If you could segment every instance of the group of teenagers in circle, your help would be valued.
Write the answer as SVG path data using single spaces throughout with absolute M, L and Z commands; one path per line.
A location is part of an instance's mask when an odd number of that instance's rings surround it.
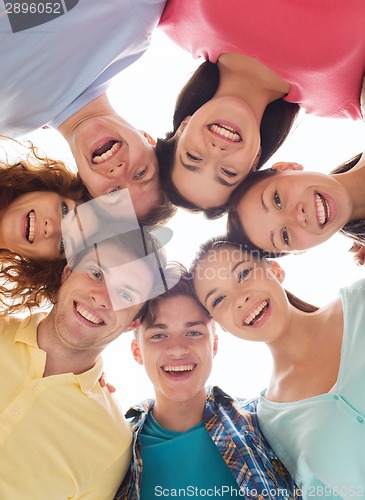
M 365 3 L 361 0 L 260 1 L 180 0 L 109 0 L 93 8 L 84 0 L 60 17 L 13 34 L 3 7 L 0 16 L 0 125 L 5 153 L 0 167 L 0 304 L 3 317 L 51 303 L 59 309 L 59 291 L 69 282 L 66 238 L 61 229 L 63 219 L 94 199 L 114 196 L 127 188 L 140 226 L 164 226 L 180 207 L 212 219 L 228 213 L 227 233 L 202 245 L 189 269 L 170 264 L 163 272 L 181 280 L 156 297 L 151 294 L 143 309 L 129 318 L 136 327 L 131 349 L 137 362 L 144 365 L 155 389 L 155 399 L 130 410 L 132 457 L 124 456 L 123 471 L 113 471 L 113 487 L 104 489 L 105 498 L 153 498 L 163 490 L 186 489 L 193 484 L 200 490 L 228 485 L 232 492 L 245 491 L 246 498 L 362 497 L 365 493 L 365 404 L 361 389 L 365 371 L 361 356 L 365 339 L 364 279 L 342 290 L 334 302 L 319 308 L 303 301 L 283 288 L 284 271 L 274 259 L 292 252 L 310 249 L 340 232 L 353 240 L 358 262 L 365 262 L 365 159 L 361 152 L 327 175 L 315 171 L 307 172 L 297 163 L 281 162 L 271 166 L 270 159 L 285 141 L 301 109 L 316 116 L 364 120 L 365 30 Z M 137 130 L 114 110 L 106 95 L 112 78 L 143 55 L 154 29 L 161 30 L 183 49 L 204 60 L 177 96 L 172 131 L 156 141 L 146 132 Z M 218 346 L 215 322 L 228 332 L 245 340 L 265 342 L 273 356 L 273 370 L 266 389 L 253 401 L 238 400 L 206 384 Z M 56 128 L 67 142 L 75 159 L 76 175 L 62 161 L 49 158 L 28 144 L 20 158 L 12 162 L 6 158 L 7 145 L 44 125 Z M 81 305 L 76 312 L 96 327 L 104 320 Z M 102 498 L 91 492 L 67 494 L 67 498 Z M 100 269 L 91 276 L 100 281 Z

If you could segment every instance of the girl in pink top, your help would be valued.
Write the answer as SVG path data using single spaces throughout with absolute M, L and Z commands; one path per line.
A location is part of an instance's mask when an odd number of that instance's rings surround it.
M 197 57 L 202 57 L 210 62 L 203 63 L 182 91 L 178 99 L 174 117 L 174 130 L 157 147 L 163 187 L 174 203 L 189 209 L 215 209 L 222 212 L 230 195 L 249 173 L 264 164 L 286 138 L 300 107 L 309 113 L 328 117 L 361 118 L 359 98 L 365 67 L 365 2 L 361 0 L 346 2 L 339 0 L 277 0 L 261 0 L 254 2 L 239 0 L 191 0 L 184 2 L 169 0 L 159 25 L 174 41 Z

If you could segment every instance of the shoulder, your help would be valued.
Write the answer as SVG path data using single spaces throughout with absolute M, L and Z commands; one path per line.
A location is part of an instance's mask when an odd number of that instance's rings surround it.
M 147 399 L 129 408 L 125 414 L 125 417 L 134 431 L 141 426 L 145 421 L 148 415 L 153 409 L 155 400 L 153 399 Z
M 224 411 L 232 412 L 239 415 L 243 418 L 245 418 L 251 421 L 256 418 L 257 404 L 258 400 L 255 398 L 248 399 L 233 397 L 224 392 L 222 389 L 217 386 L 209 388 L 207 402 L 206 406 L 209 410 L 209 407 L 220 408 Z
M 5 316 L 1 318 L 0 325 L 0 336 L 4 336 L 7 338 L 15 338 L 19 340 L 26 341 L 35 341 L 36 336 L 36 332 L 39 324 L 46 314 L 44 313 L 39 313 L 37 314 L 33 314 L 26 317 L 12 316 Z
M 363 307 L 365 296 L 365 278 L 358 280 L 351 285 L 344 287 L 340 289 L 340 296 L 342 300 L 344 310 L 350 308 L 358 310 L 362 315 L 365 311 Z

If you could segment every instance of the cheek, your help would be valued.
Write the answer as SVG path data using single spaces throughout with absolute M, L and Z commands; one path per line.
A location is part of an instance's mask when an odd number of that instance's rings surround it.
M 234 323 L 234 320 L 230 311 L 222 309 L 221 307 L 221 310 L 214 311 L 212 314 L 213 319 L 215 320 L 222 329 L 229 331 Z
M 85 186 L 89 193 L 92 198 L 97 198 L 95 197 L 101 196 L 106 193 L 106 188 L 104 188 L 103 183 L 104 182 L 98 182 L 98 180 L 99 176 L 94 175 L 90 169 L 88 173 L 83 175 L 79 172 L 80 173 L 80 177 Z

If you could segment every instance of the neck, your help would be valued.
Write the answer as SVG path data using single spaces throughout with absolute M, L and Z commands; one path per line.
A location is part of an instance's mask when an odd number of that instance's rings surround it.
M 292 322 L 278 341 L 268 344 L 273 357 L 273 369 L 266 395 L 270 399 L 274 401 L 294 401 L 328 392 L 333 386 L 337 380 L 340 360 L 343 332 L 343 314 L 341 298 L 337 298 L 335 301 L 313 313 L 301 313 L 298 309 Z
M 351 201 L 352 207 L 352 212 L 349 221 L 365 219 L 365 200 L 364 196 L 365 188 L 365 154 L 364 152 L 358 163 L 350 170 L 346 172 L 337 174 L 333 174 L 333 178 L 335 179 L 343 185 L 347 191 Z
M 189 400 L 181 402 L 179 401 L 172 401 L 164 397 L 163 395 L 156 393 L 156 399 L 153 411 L 153 415 L 156 421 L 162 426 L 170 430 L 181 432 L 185 432 L 196 425 L 202 420 L 207 396 L 205 389 L 202 389 L 195 397 Z
M 298 311 L 293 308 L 293 311 L 289 325 L 285 329 L 285 331 L 278 340 L 266 344 L 267 345 L 272 355 L 274 366 L 279 370 L 291 365 L 297 365 L 304 361 L 311 349 L 311 340 L 308 334 L 309 330 L 314 327 L 313 321 L 315 313 L 305 313 Z
M 220 96 L 227 95 L 239 97 L 243 99 L 250 104 L 260 120 L 265 109 L 269 103 L 286 95 L 290 90 L 290 84 L 282 79 L 271 70 L 255 59 L 240 54 L 230 53 L 224 53 L 219 56 L 218 64 L 220 75 L 220 84 L 216 96 Z
M 69 142 L 75 132 L 80 124 L 86 120 L 96 117 L 104 116 L 111 113 L 116 114 L 108 99 L 106 94 L 102 94 L 90 102 L 71 116 L 60 125 L 58 129 L 65 139 Z
M 47 353 L 46 360 L 46 364 L 43 377 L 66 373 L 80 374 L 86 372 L 94 366 L 100 352 L 91 352 L 87 350 L 83 351 L 76 351 L 64 345 L 57 334 L 53 311 L 49 315 L 40 322 L 37 331 L 37 338 L 38 346 Z

